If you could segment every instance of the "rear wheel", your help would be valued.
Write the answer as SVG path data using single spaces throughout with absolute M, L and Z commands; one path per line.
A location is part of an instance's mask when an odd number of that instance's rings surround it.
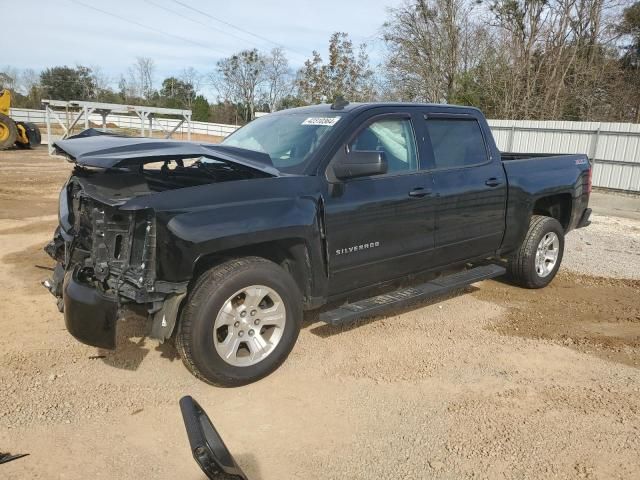
M 247 257 L 227 261 L 205 272 L 196 282 L 188 298 L 182 313 L 176 338 L 176 345 L 185 365 L 197 377 L 214 385 L 230 387 L 251 383 L 271 373 L 284 362 L 297 340 L 302 316 L 302 300 L 297 286 L 290 275 L 275 263 L 258 257 Z
M 17 135 L 17 128 L 15 122 L 11 118 L 6 115 L 0 113 L 0 150 L 12 147 L 16 141 Z
M 564 248 L 564 230 L 557 220 L 550 217 L 534 215 L 531 219 L 528 231 L 523 242 L 517 252 L 509 261 L 508 271 L 510 278 L 515 284 L 527 288 L 542 288 L 549 284 L 556 275 L 562 260 Z

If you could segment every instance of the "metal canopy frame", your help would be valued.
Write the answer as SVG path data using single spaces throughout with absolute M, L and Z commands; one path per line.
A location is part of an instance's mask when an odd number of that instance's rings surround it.
M 51 138 L 51 129 L 52 121 L 57 122 L 64 131 L 62 139 L 68 138 L 76 125 L 83 119 L 85 129 L 89 128 L 90 115 L 94 113 L 99 114 L 102 118 L 102 128 L 106 128 L 108 114 L 135 114 L 140 120 L 140 130 L 141 136 L 151 136 L 156 115 L 176 115 L 182 117 L 174 128 L 169 130 L 156 120 L 156 124 L 165 134 L 165 138 L 170 138 L 186 121 L 187 125 L 187 139 L 191 140 L 192 125 L 191 121 L 192 111 L 188 110 L 143 106 L 81 101 L 66 101 L 45 99 L 41 101 L 45 107 L 45 116 L 48 138 Z M 49 141 L 48 148 L 50 156 L 54 154 L 53 142 Z M 60 117 L 64 114 L 64 119 Z

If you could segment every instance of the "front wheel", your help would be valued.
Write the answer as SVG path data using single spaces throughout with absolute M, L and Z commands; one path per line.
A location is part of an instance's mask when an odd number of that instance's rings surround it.
M 562 227 L 556 219 L 544 216 L 534 215 L 531 219 L 528 231 L 523 242 L 518 250 L 509 261 L 508 270 L 510 279 L 516 284 L 523 287 L 532 289 L 545 287 L 553 280 L 561 264 L 564 248 L 564 232 Z
M 290 275 L 275 263 L 258 257 L 247 257 L 227 261 L 205 272 L 196 282 L 183 309 L 177 332 L 176 345 L 184 363 L 195 376 L 211 384 L 228 387 L 244 385 L 256 381 L 277 369 L 285 360 L 296 342 L 299 333 L 302 316 L 302 300 L 297 286 Z

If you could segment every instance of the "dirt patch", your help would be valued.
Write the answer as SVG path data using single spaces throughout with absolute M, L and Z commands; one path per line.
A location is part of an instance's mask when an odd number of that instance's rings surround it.
M 21 251 L 13 252 L 2 257 L 0 261 L 4 264 L 9 266 L 13 275 L 24 287 L 24 291 L 29 294 L 40 293 L 46 291 L 40 284 L 45 279 L 50 277 L 54 264 L 53 260 L 43 251 L 44 244 L 34 244 Z
M 50 157 L 45 146 L 32 150 L 13 150 L 0 152 L 0 219 L 21 219 L 46 215 L 52 215 L 57 213 L 57 200 L 60 189 L 69 176 L 72 165 L 60 157 Z
M 191 133 L 191 141 L 197 142 L 212 143 L 220 143 L 225 137 L 215 135 L 211 135 Z M 182 140 L 187 141 L 187 133 L 175 132 L 171 138 L 177 140 Z M 164 132 L 159 132 L 155 131 L 152 136 L 155 138 L 164 138 L 165 136 Z
M 33 222 L 20 225 L 13 227 L 6 228 L 0 229 L 0 235 L 30 234 L 45 232 L 49 232 L 53 233 L 55 229 L 58 225 L 57 217 L 50 220 L 46 220 Z
M 506 304 L 509 309 L 507 317 L 492 328 L 504 334 L 529 338 L 553 340 L 582 352 L 586 352 L 614 361 L 640 368 L 640 280 L 627 280 L 588 276 L 563 272 L 546 288 L 538 290 L 521 289 L 502 282 L 493 282 L 485 288 L 477 290 L 474 294 L 479 299 Z

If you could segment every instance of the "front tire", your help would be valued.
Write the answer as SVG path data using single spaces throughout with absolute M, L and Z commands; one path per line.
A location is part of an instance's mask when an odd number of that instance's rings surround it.
M 182 312 L 176 337 L 176 346 L 185 365 L 198 378 L 213 385 L 228 387 L 245 385 L 256 381 L 272 373 L 284 362 L 297 340 L 302 318 L 302 297 L 292 277 L 277 264 L 259 257 L 246 257 L 227 261 L 208 270 L 199 277 L 189 295 Z
M 513 283 L 525 288 L 535 289 L 547 286 L 556 275 L 562 261 L 564 248 L 564 231 L 560 223 L 554 218 L 543 216 L 533 215 L 525 238 L 519 249 L 509 261 L 508 268 L 508 274 Z

